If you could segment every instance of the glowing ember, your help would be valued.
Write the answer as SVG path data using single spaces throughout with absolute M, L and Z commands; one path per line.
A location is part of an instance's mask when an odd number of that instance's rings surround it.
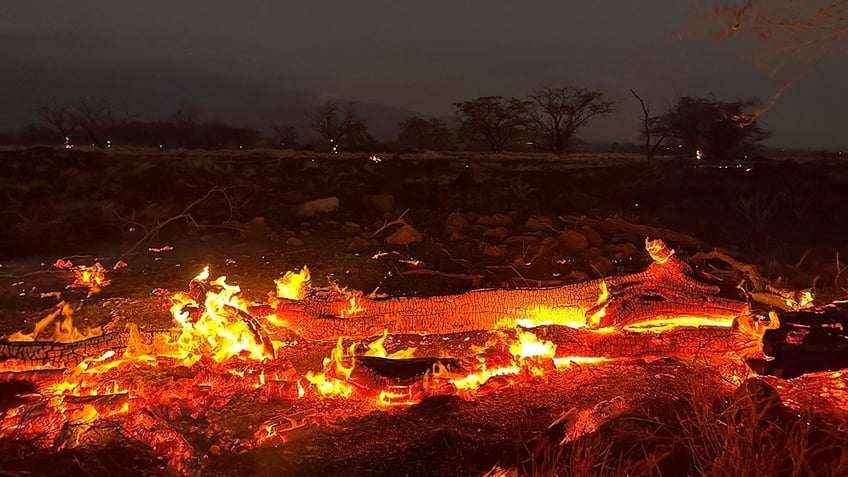
M 311 290 L 308 268 L 279 277 L 266 303 L 250 303 L 241 297 L 241 289 L 222 276 L 212 280 L 208 267 L 191 280 L 187 290 L 169 296 L 174 327 L 164 331 L 144 331 L 131 324 L 125 332 L 101 335 L 100 330 L 77 330 L 72 323 L 73 308 L 62 301 L 28 333 L 18 332 L 7 341 L 37 341 L 54 328 L 51 346 L 93 339 L 109 344 L 70 364 L 63 362 L 48 370 L 29 363 L 3 362 L 5 373 L 45 372 L 25 404 L 11 406 L 0 420 L 0 439 L 14 435 L 30 438 L 51 449 L 82 444 L 78 437 L 94 426 L 110 426 L 158 451 L 175 474 L 188 474 L 198 462 L 188 440 L 170 425 L 182 416 L 194 423 L 208 422 L 206 413 L 226 407 L 235 398 L 288 403 L 295 416 L 262 416 L 260 426 L 253 422 L 245 446 L 285 444 L 294 437 L 289 432 L 307 425 L 324 425 L 343 413 L 365 413 L 392 407 L 412 406 L 433 395 L 454 395 L 471 400 L 497 392 L 505 386 L 539 384 L 555 373 L 575 373 L 574 368 L 613 361 L 624 356 L 595 343 L 635 337 L 655 345 L 669 335 L 653 336 L 643 332 L 662 333 L 675 327 L 732 327 L 733 316 L 704 318 L 697 315 L 667 317 L 650 315 L 655 319 L 597 329 L 614 313 L 621 286 L 613 277 L 585 288 L 580 305 L 550 302 L 523 312 L 527 319 L 491 317 L 501 328 L 480 330 L 485 334 L 471 344 L 472 332 L 431 335 L 401 332 L 390 321 L 380 335 L 381 326 L 353 338 L 336 332 L 333 347 L 296 334 L 300 330 L 276 317 L 280 304 L 292 305 L 291 314 L 313 312 L 330 327 L 369 320 L 374 307 L 385 302 L 337 287 Z M 614 399 L 594 409 L 572 413 L 566 440 L 590 431 L 609 414 L 621 411 L 621 403 Z M 778 322 L 744 315 L 739 321 L 740 332 L 759 336 Z M 678 266 L 673 252 L 657 240 L 646 244 L 657 265 Z M 108 283 L 102 275 L 88 275 L 96 287 Z M 379 365 L 406 372 L 379 374 Z M 220 453 L 224 443 L 216 441 L 207 452 Z M 317 349 L 326 356 L 318 367 L 321 354 L 303 355 Z M 419 302 L 398 301 L 400 308 Z M 400 349 L 402 344 L 420 346 Z M 239 449 L 230 442 L 227 449 Z
M 73 268 L 73 271 L 75 275 L 75 280 L 71 287 L 84 287 L 91 288 L 93 292 L 104 286 L 108 286 L 111 282 L 105 278 L 107 271 L 98 261 L 93 266 L 89 267 L 80 265 Z

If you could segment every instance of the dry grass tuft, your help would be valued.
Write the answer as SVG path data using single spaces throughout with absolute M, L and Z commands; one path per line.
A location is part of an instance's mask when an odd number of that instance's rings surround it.
M 568 445 L 560 446 L 556 440 L 541 436 L 527 446 L 526 458 L 500 475 L 538 477 L 595 476 L 599 477 L 686 476 L 741 477 L 782 476 L 789 477 L 823 476 L 832 477 L 848 475 L 848 422 L 817 414 L 812 410 L 794 411 L 784 406 L 775 390 L 760 380 L 748 380 L 732 393 L 721 388 L 706 375 L 696 373 L 689 379 L 681 379 L 681 396 L 677 402 L 653 403 L 654 412 L 646 408 L 634 413 L 616 418 L 602 425 L 597 432 L 583 437 Z

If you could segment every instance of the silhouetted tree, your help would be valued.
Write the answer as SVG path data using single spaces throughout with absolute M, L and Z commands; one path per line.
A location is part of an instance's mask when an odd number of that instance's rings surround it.
M 284 148 L 290 149 L 295 147 L 297 139 L 297 132 L 294 126 L 286 125 L 272 125 L 271 128 L 274 132 L 276 134 L 277 144 Z
M 587 125 L 590 119 L 596 116 L 613 112 L 613 102 L 606 100 L 602 92 L 567 86 L 559 88 L 542 88 L 529 96 L 530 104 L 528 111 L 532 131 L 537 141 L 542 143 L 551 152 L 558 155 L 567 152 L 570 143 L 578 129 Z
M 123 112 L 115 111 L 111 103 L 106 100 L 94 102 L 87 98 L 81 98 L 77 104 L 71 111 L 72 117 L 84 135 L 86 142 L 99 147 L 105 146 L 110 134 L 130 120 L 130 116 L 125 105 Z
M 524 138 L 528 121 L 527 117 L 528 103 L 514 98 L 505 98 L 501 96 L 488 96 L 453 104 L 461 124 L 458 132 L 460 137 L 467 142 L 484 141 L 493 153 L 503 153 L 507 145 Z
M 453 133 L 440 119 L 425 119 L 418 117 L 410 117 L 398 124 L 400 129 L 399 136 L 399 143 L 404 146 L 421 149 L 436 150 L 445 150 L 451 148 L 454 142 Z
M 640 104 L 643 113 L 641 135 L 644 140 L 644 151 L 647 161 L 651 162 L 657 151 L 668 135 L 668 130 L 667 125 L 663 124 L 658 117 L 652 117 L 650 113 L 650 105 L 645 102 L 632 88 L 630 91 Z
M 367 126 L 364 121 L 355 114 L 353 108 L 353 103 L 348 103 L 343 109 L 334 101 L 328 101 L 306 113 L 312 129 L 319 134 L 329 146 L 331 150 L 337 151 L 339 147 L 356 148 L 374 142 L 368 133 Z
M 73 133 L 77 128 L 76 120 L 70 106 L 66 104 L 61 105 L 42 105 L 36 109 L 37 115 L 46 123 L 58 132 L 61 140 L 71 137 Z
M 688 153 L 695 155 L 698 150 L 704 157 L 723 158 L 755 148 L 770 134 L 758 125 L 756 115 L 744 111 L 755 105 L 756 101 L 750 100 L 730 102 L 723 102 L 712 99 L 686 97 L 680 97 L 677 103 L 664 114 L 656 118 L 657 127 L 667 129 L 669 136 L 678 139 Z
M 191 147 L 193 138 L 191 137 L 197 132 L 198 120 L 200 114 L 197 108 L 190 106 L 183 106 L 178 108 L 167 118 L 172 126 L 166 135 L 167 141 L 179 147 Z

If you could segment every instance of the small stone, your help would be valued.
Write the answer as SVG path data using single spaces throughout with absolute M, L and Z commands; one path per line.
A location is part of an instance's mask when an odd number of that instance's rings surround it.
M 586 236 L 576 231 L 568 230 L 559 234 L 557 242 L 558 249 L 570 255 L 576 255 L 589 248 L 589 241 Z
M 454 232 L 450 234 L 449 241 L 454 242 L 459 242 L 467 240 L 468 238 L 467 236 L 459 232 Z
M 369 197 L 370 202 L 376 211 L 382 213 L 386 213 L 390 212 L 394 210 L 396 201 L 394 196 L 390 194 L 380 194 Z
M 286 240 L 286 245 L 293 247 L 300 247 L 304 245 L 304 241 L 301 240 L 295 237 L 291 237 Z
M 419 232 L 411 226 L 406 224 L 385 239 L 385 243 L 391 245 L 407 246 L 409 244 L 422 242 L 423 238 L 420 232 Z
M 479 225 L 500 227 L 498 226 L 506 226 L 512 224 L 512 218 L 504 214 L 497 213 L 499 214 L 480 216 L 477 221 Z
M 316 214 L 333 212 L 338 210 L 339 206 L 339 198 L 332 196 L 302 203 L 298 208 L 298 215 L 306 217 L 311 217 Z
M 637 257 L 640 253 L 640 249 L 632 243 L 628 242 L 621 245 L 621 251 L 625 256 L 630 257 Z
M 355 222 L 347 221 L 342 225 L 342 231 L 346 233 L 360 233 L 361 231 L 361 226 Z
M 599 257 L 604 257 L 604 252 L 600 249 L 596 247 L 592 247 L 580 253 L 582 254 L 580 255 L 588 261 L 590 261 Z
M 484 231 L 483 236 L 484 240 L 488 239 L 491 240 L 501 240 L 507 237 L 509 234 L 508 230 L 504 227 L 492 227 L 494 228 L 489 228 Z
M 469 226 L 470 224 L 469 222 L 463 214 L 459 212 L 453 212 L 449 214 L 445 222 L 445 226 L 455 227 L 457 230 L 461 230 Z
M 347 247 L 347 251 L 353 253 L 360 253 L 364 252 L 369 249 L 371 245 L 368 240 L 360 236 L 357 236 L 351 241 Z
M 511 247 L 528 247 L 537 244 L 537 238 L 532 236 L 520 235 L 510 237 L 505 240 L 505 244 Z
M 535 232 L 550 232 L 555 230 L 553 220 L 546 217 L 542 217 L 538 218 L 534 217 L 530 217 L 525 223 L 524 226 L 528 231 Z
M 601 247 L 604 243 L 602 236 L 596 230 L 589 226 L 583 226 L 579 231 L 586 236 L 589 241 L 590 245 L 594 247 Z
M 590 266 L 599 277 L 604 277 L 612 275 L 615 269 L 614 265 L 612 263 L 609 259 L 603 256 L 599 256 L 590 260 Z
M 482 252 L 483 255 L 488 257 L 499 258 L 506 257 L 507 253 L 506 247 L 498 245 L 490 245 L 485 246 Z
M 249 222 L 237 226 L 239 230 L 241 238 L 248 241 L 259 240 L 279 240 L 279 236 L 266 224 L 263 217 L 256 217 Z

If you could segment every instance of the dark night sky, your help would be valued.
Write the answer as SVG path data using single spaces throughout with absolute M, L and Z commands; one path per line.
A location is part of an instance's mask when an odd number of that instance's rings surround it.
M 575 85 L 599 89 L 618 102 L 619 113 L 596 121 L 580 135 L 587 139 L 625 141 L 636 140 L 640 110 L 628 91 L 633 87 L 659 111 L 680 95 L 709 96 L 728 101 L 756 96 L 766 102 L 787 79 L 803 71 L 788 66 L 782 77 L 771 78 L 756 68 L 752 59 L 756 52 L 744 38 L 715 42 L 693 34 L 673 41 L 674 33 L 685 29 L 702 4 L 697 1 L 668 0 L 575 2 L 557 1 L 517 2 L 513 0 L 404 2 L 400 1 L 238 1 L 148 0 L 143 2 L 30 0 L 26 2 L 4 2 L 0 14 L 0 130 L 35 121 L 33 110 L 40 103 L 71 100 L 82 95 L 109 98 L 149 117 L 163 116 L 180 104 L 198 105 L 205 116 L 257 127 L 297 117 L 309 105 L 326 98 L 354 100 L 396 122 L 412 111 L 435 116 L 453 115 L 451 103 L 484 95 L 522 96 L 541 86 Z M 803 75 L 760 120 L 775 133 L 769 144 L 804 147 L 846 147 L 844 112 L 848 104 L 843 85 L 848 69 L 844 50 L 829 55 Z

